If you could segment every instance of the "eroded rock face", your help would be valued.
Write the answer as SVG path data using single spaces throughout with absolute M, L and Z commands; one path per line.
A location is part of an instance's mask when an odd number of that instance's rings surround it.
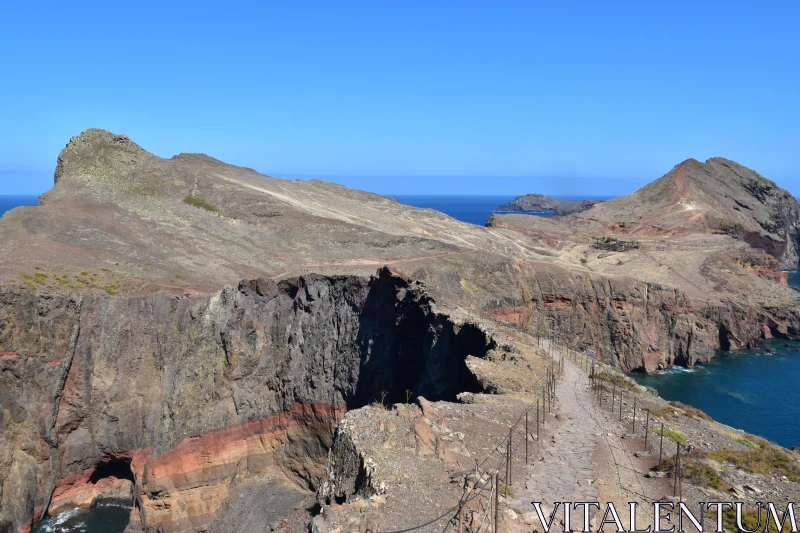
M 381 399 L 405 398 L 406 389 L 433 399 L 454 399 L 457 393 L 480 387 L 463 362 L 467 355 L 483 355 L 493 343 L 476 325 L 457 325 L 436 312 L 434 304 L 419 285 L 383 270 L 374 278 L 310 276 L 279 283 L 261 280 L 229 287 L 213 297 L 179 298 L 161 294 L 144 297 L 52 297 L 12 291 L 0 294 L 0 472 L 0 523 L 12 525 L 15 531 L 27 531 L 46 509 L 56 510 L 61 498 L 70 492 L 100 495 L 111 478 L 131 481 L 138 520 L 146 531 L 178 532 L 206 530 L 225 501 L 233 478 L 251 475 L 281 475 L 307 490 L 315 488 L 333 438 L 333 426 L 346 409 Z
M 700 302 L 691 299 L 677 289 L 626 278 L 615 279 L 566 270 L 544 267 L 529 273 L 527 290 L 522 291 L 526 298 L 520 301 L 497 302 L 490 311 L 498 320 L 514 324 L 534 334 L 541 333 L 542 337 L 554 337 L 557 343 L 592 354 L 601 360 L 627 371 L 642 370 L 650 372 L 676 364 L 689 366 L 712 359 L 717 350 L 732 350 L 750 346 L 767 336 L 796 338 L 800 330 L 800 321 L 792 309 L 770 309 L 727 302 Z

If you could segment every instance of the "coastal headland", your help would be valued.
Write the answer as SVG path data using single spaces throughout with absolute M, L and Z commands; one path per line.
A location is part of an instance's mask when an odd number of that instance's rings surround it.
M 130 532 L 262 531 L 265 524 L 323 532 L 410 525 L 457 502 L 467 485 L 482 486 L 467 475 L 541 394 L 545 376 L 553 376 L 553 409 L 539 438 L 523 433 L 540 458 L 558 452 L 558 432 L 583 412 L 606 414 L 587 391 L 587 359 L 602 367 L 612 385 L 627 390 L 621 423 L 635 397 L 706 454 L 696 460 L 713 471 L 731 468 L 730 486 L 766 487 L 771 476 L 782 484 L 771 502 L 797 498 L 797 455 L 705 419 L 683 406 L 671 406 L 629 381 L 624 374 L 708 361 L 720 350 L 735 350 L 768 338 L 800 337 L 800 295 L 787 285 L 784 270 L 797 268 L 800 239 L 800 206 L 790 194 L 757 173 L 726 159 L 687 160 L 641 190 L 565 216 L 495 215 L 483 227 L 462 223 L 435 211 L 404 206 L 393 199 L 324 182 L 277 179 L 197 153 L 158 158 L 124 135 L 93 129 L 72 138 L 57 159 L 53 188 L 41 196 L 38 206 L 13 209 L 0 219 L 0 512 L 0 531 L 29 532 L 43 516 L 108 499 L 126 500 L 133 507 Z M 601 457 L 618 447 L 633 462 L 633 443 L 614 417 L 574 440 L 593 461 L 586 474 L 605 501 L 622 501 Z M 510 489 L 503 500 L 508 531 L 528 527 Z M 734 458 L 757 449 L 770 456 L 767 466 L 749 471 Z M 642 488 L 642 499 L 663 497 L 663 479 Z M 539 471 L 512 462 L 533 488 Z M 729 491 L 723 484 L 706 485 L 696 480 L 701 490 Z M 659 467 L 642 457 L 639 470 Z

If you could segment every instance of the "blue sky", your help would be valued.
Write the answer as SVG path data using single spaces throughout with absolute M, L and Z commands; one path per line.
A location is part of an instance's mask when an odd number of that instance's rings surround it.
M 0 8 L 0 69 L 0 193 L 41 192 L 50 187 L 57 154 L 71 136 L 90 126 L 123 132 L 157 155 L 168 157 L 179 152 L 205 152 L 220 159 L 282 177 L 318 177 L 384 193 L 477 193 L 622 194 L 656 178 L 686 158 L 728 157 L 753 168 L 792 191 L 800 194 L 800 67 L 800 2 L 627 2 L 450 1 L 354 2 L 227 3 L 182 2 L 91 3 L 4 2 Z

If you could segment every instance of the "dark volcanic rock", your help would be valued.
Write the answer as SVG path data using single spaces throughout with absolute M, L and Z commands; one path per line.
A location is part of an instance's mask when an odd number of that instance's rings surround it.
M 499 213 L 552 213 L 555 215 L 567 215 L 588 210 L 601 201 L 593 200 L 584 200 L 576 202 L 562 200 L 536 193 L 531 193 L 517 197 L 507 204 L 498 207 L 494 210 Z
M 146 530 L 168 532 L 204 529 L 214 520 L 216 508 L 236 509 L 236 504 L 225 504 L 231 480 L 238 475 L 282 475 L 301 487 L 314 488 L 333 437 L 332 426 L 348 406 L 357 407 L 386 396 L 387 402 L 405 398 L 406 389 L 433 399 L 454 399 L 457 393 L 479 388 L 464 361 L 467 355 L 482 355 L 494 344 L 480 329 L 469 324 L 457 325 L 436 312 L 433 302 L 418 285 L 383 270 L 374 278 L 309 276 L 276 284 L 266 281 L 245 282 L 211 297 L 181 298 L 160 294 L 144 297 L 50 297 L 9 291 L 0 292 L 0 346 L 0 412 L 8 412 L 0 442 L 0 469 L 3 473 L 0 520 L 23 529 L 49 508 L 53 493 L 80 492 L 81 484 L 112 476 L 134 480 L 138 517 Z

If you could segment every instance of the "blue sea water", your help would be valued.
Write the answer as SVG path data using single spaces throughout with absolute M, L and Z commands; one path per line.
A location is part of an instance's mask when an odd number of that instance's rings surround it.
M 678 401 L 700 409 L 718 421 L 731 426 L 768 439 L 789 448 L 800 445 L 800 343 L 770 340 L 757 348 L 719 355 L 709 363 L 690 369 L 676 367 L 655 375 L 634 375 L 636 381 L 643 385 L 655 388 L 664 399 Z
M 38 199 L 38 195 L 0 195 L 0 216 L 6 212 L 16 207 L 25 206 L 33 206 L 37 204 Z
M 458 220 L 477 225 L 484 226 L 489 217 L 495 212 L 496 208 L 509 202 L 514 199 L 516 195 L 394 195 L 396 199 L 402 203 L 416 207 L 434 209 L 442 212 Z M 577 201 L 588 199 L 585 197 L 558 196 L 559 199 Z M 552 213 L 537 213 L 538 216 L 550 217 Z M 610 197 L 594 198 L 590 199 L 606 200 Z
M 114 505 L 99 505 L 91 510 L 75 510 L 59 514 L 54 517 L 49 517 L 37 524 L 32 533 L 122 533 L 130 522 L 131 509 L 127 507 Z
M 676 367 L 659 374 L 646 376 L 639 374 L 633 375 L 640 384 L 655 388 L 663 398 L 681 402 L 700 409 L 718 421 L 768 439 L 789 448 L 800 445 L 800 356 L 800 343 L 777 340 L 768 340 L 755 349 L 721 354 L 709 363 L 690 369 Z M 789 274 L 789 284 L 800 288 L 800 274 L 793 272 Z

